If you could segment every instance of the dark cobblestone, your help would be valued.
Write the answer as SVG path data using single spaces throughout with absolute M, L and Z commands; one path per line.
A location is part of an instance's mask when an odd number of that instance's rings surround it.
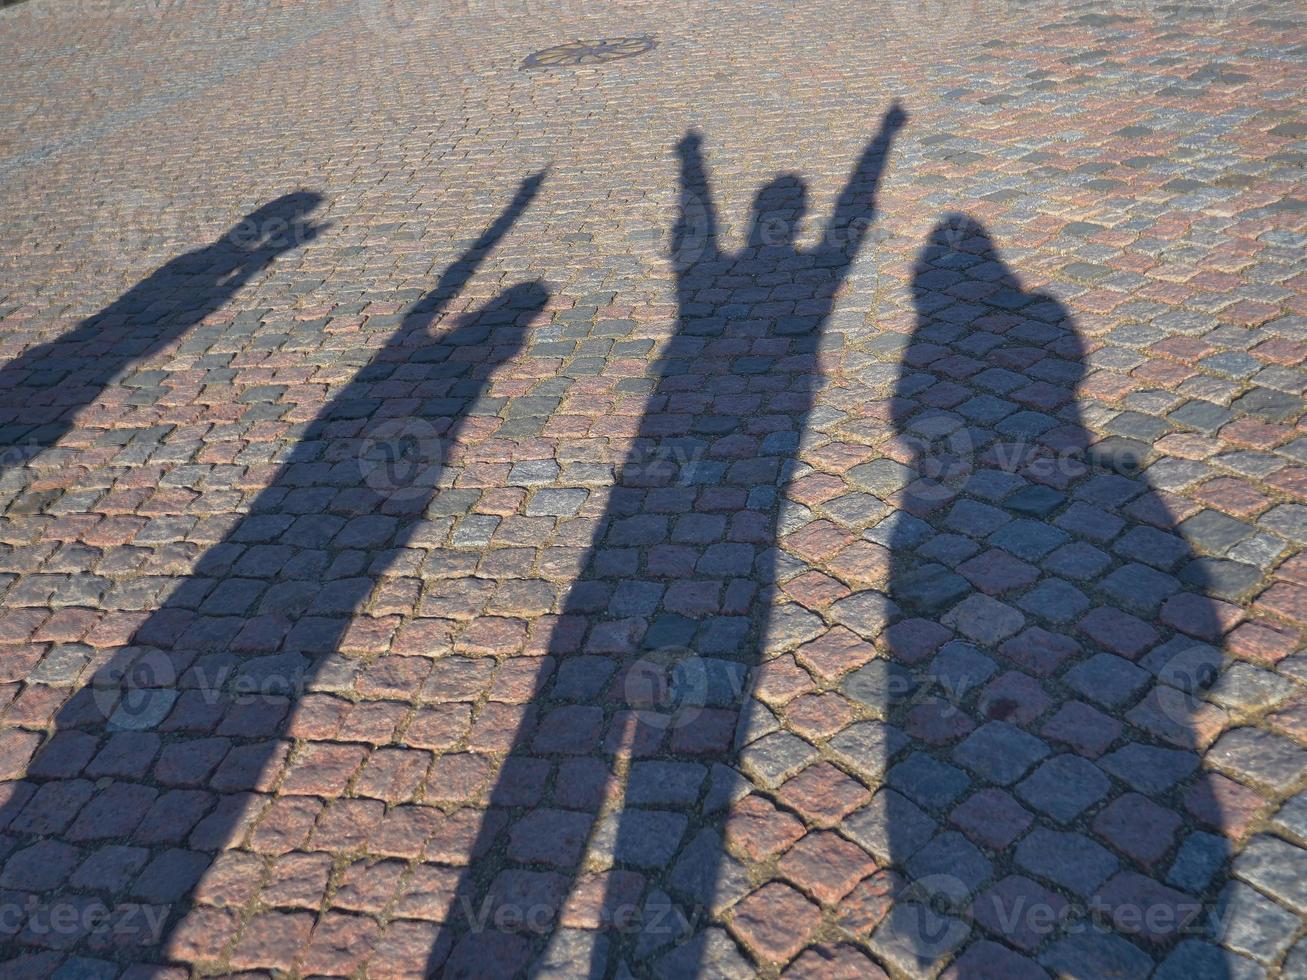
M 1304 974 L 1304 640 L 1307 625 L 1305 359 L 1299 9 L 1293 4 L 923 5 L 871 2 L 580 5 L 371 3 L 352 0 L 215 7 L 29 0 L 0 12 L 9 118 L 0 154 L 6 247 L 0 251 L 0 887 L 23 918 L 0 938 L 5 976 L 287 975 L 980 976 L 1260 977 Z M 648 34 L 657 47 L 619 62 L 521 71 L 525 56 L 560 40 Z M 160 926 L 50 933 L 40 917 L 97 907 L 170 908 Z M 1133 915 L 1198 906 L 1196 933 Z M 1015 905 L 1073 919 L 1044 928 Z

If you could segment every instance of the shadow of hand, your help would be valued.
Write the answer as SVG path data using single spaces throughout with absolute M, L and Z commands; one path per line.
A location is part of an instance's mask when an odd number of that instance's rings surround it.
M 702 144 L 702 135 L 696 130 L 690 130 L 685 135 L 676 145 L 676 150 L 681 156 L 697 152 Z

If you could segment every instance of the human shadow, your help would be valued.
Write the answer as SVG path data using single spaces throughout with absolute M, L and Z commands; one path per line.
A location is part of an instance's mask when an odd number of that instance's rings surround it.
M 261 270 L 279 256 L 313 239 L 323 229 L 306 218 L 323 200 L 316 192 L 300 191 L 282 196 L 251 212 L 211 244 L 172 259 L 110 304 L 56 339 L 33 346 L 0 369 L 0 476 L 54 444 L 72 428 L 76 414 L 95 400 L 130 365 L 151 356 L 222 307 Z
M 844 684 L 884 704 L 884 789 L 846 826 L 895 875 L 896 903 L 869 939 L 873 952 L 906 973 L 925 975 L 953 956 L 952 977 L 1053 975 L 1145 975 L 1172 950 L 1186 975 L 1226 976 L 1225 955 L 1206 941 L 1223 881 L 1224 840 L 1193 826 L 1193 814 L 1220 834 L 1220 801 L 1200 773 L 1200 755 L 1223 730 L 1226 713 L 1203 697 L 1221 666 L 1220 642 L 1233 607 L 1208 596 L 1210 563 L 1193 554 L 1144 467 L 1152 447 L 1117 436 L 1102 440 L 1087 429 L 1076 401 L 1088 351 L 1068 309 L 1048 294 L 1025 290 L 982 225 L 963 214 L 942 219 L 918 257 L 911 283 L 917 324 L 900 352 L 902 366 L 891 403 L 892 451 L 877 463 L 877 482 L 900 513 L 886 544 L 892 553 L 889 595 L 902 617 L 881 637 L 890 658 L 864 667 Z
M 271 481 L 221 542 L 210 548 L 175 592 L 56 714 L 53 735 L 37 750 L 22 781 L 6 783 L 0 822 L 15 848 L 5 861 L 4 936 L 7 953 L 42 947 L 105 954 L 132 961 L 221 960 L 240 923 L 226 908 L 202 908 L 200 919 L 188 924 L 195 886 L 223 849 L 237 845 L 285 759 L 305 691 L 328 683 L 327 672 L 349 666 L 339 652 L 348 627 L 423 527 L 443 466 L 498 368 L 522 350 L 528 326 L 547 304 L 548 290 L 538 281 L 520 283 L 436 333 L 448 306 L 537 194 L 544 173 L 527 178 L 494 222 L 405 314 L 382 346 L 311 422 Z M 97 903 L 103 914 L 70 918 L 73 929 L 49 929 L 55 910 Z M 54 876 L 27 873 L 49 851 L 66 865 Z M 316 781 L 330 766 L 306 756 L 300 768 Z M 305 952 L 289 941 L 273 952 L 289 961 Z M 328 745 L 324 751 L 365 752 L 362 746 Z
M 802 179 L 782 174 L 758 191 L 745 247 L 725 253 L 697 132 L 680 142 L 680 209 L 671 244 L 677 279 L 677 327 L 657 363 L 653 387 L 578 578 L 570 588 L 537 683 L 534 711 L 517 733 L 473 852 L 482 855 L 459 883 L 449 925 L 428 967 L 449 976 L 511 975 L 533 963 L 570 975 L 603 976 L 625 960 L 656 958 L 673 975 L 691 975 L 729 940 L 699 914 L 737 896 L 738 870 L 722 847 L 725 809 L 737 787 L 735 735 L 750 672 L 758 665 L 769 626 L 782 502 L 819 382 L 817 356 L 832 307 L 876 213 L 876 193 L 894 138 L 907 116 L 896 103 L 860 156 L 815 247 L 800 249 L 794 240 L 807 203 Z M 648 906 L 647 929 L 633 929 L 631 915 Z M 524 785 L 551 786 L 547 795 Z

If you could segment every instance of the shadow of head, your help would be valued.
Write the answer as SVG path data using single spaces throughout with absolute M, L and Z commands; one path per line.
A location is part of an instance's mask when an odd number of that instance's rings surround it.
M 307 217 L 322 203 L 323 195 L 310 191 L 296 191 L 276 198 L 246 215 L 223 236 L 223 240 L 240 251 L 257 255 L 261 257 L 286 251 L 310 241 L 330 225 L 312 223 Z
M 1019 274 L 1008 265 L 985 226 L 966 214 L 946 214 L 934 227 L 914 266 L 911 291 L 918 316 L 914 340 L 953 345 L 981 364 L 981 371 L 994 367 L 1015 374 L 1030 373 L 1030 383 L 1059 390 L 1062 404 L 1072 398 L 1085 373 L 1086 347 L 1067 308 L 1052 295 L 1024 289 Z M 954 364 L 954 372 L 964 370 L 964 365 Z
M 797 174 L 785 173 L 779 175 L 761 188 L 754 198 L 748 243 L 751 248 L 772 248 L 776 247 L 793 250 L 797 230 L 807 208 L 807 185 Z
M 1140 447 L 1101 445 L 1082 423 L 1076 395 L 1086 372 L 1086 347 L 1067 308 L 1051 295 L 1025 288 L 983 224 L 964 214 L 948 214 L 935 225 L 916 259 L 910 287 L 917 316 L 895 391 L 892 413 L 895 429 L 909 445 L 917 471 L 934 482 L 918 495 L 937 503 L 963 491 L 974 473 L 998 470 L 1061 490 L 1083 476 L 1088 466 L 1102 466 L 1119 476 L 1135 480 L 1147 451 Z

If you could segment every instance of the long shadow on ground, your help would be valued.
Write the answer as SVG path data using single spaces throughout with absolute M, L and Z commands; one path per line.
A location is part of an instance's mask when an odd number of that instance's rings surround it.
M 661 971 L 678 976 L 748 969 L 720 928 L 704 930 L 702 913 L 739 897 L 740 866 L 724 852 L 721 822 L 735 789 L 735 733 L 749 673 L 757 665 L 771 619 L 775 555 L 782 500 L 820 379 L 815 363 L 832 306 L 876 212 L 876 190 L 905 113 L 895 105 L 849 177 L 816 248 L 801 250 L 794 239 L 806 206 L 805 185 L 796 175 L 781 175 L 758 192 L 747 245 L 734 255 L 720 250 L 712 195 L 696 133 L 681 141 L 681 212 L 672 238 L 679 308 L 676 329 L 657 365 L 657 381 L 579 577 L 570 590 L 548 651 L 558 670 L 538 680 L 541 691 L 504 767 L 474 853 L 484 853 L 458 887 L 453 917 L 429 964 L 450 976 L 509 975 L 535 961 L 567 974 L 602 976 L 624 961 L 657 958 Z M 628 913 L 643 907 L 648 928 L 633 929 Z M 586 852 L 612 870 L 583 872 Z M 598 815 L 606 800 L 619 805 L 601 820 Z M 682 910 L 664 915 L 670 896 Z
M 870 940 L 873 950 L 908 974 L 927 974 L 937 961 L 967 945 L 950 976 L 1039 975 L 1032 958 L 1057 975 L 1145 975 L 1179 943 L 1174 975 L 1225 977 L 1225 955 L 1206 943 L 1224 876 L 1221 802 L 1200 771 L 1200 755 L 1228 721 L 1220 709 L 1198 697 L 1221 668 L 1220 642 L 1232 607 L 1207 597 L 1214 567 L 1190 551 L 1170 511 L 1141 468 L 1152 448 L 1117 437 L 1101 440 L 1085 428 L 1075 399 L 1088 352 L 1067 308 L 1046 294 L 1025 291 L 983 227 L 964 215 L 941 220 L 918 258 L 912 285 L 918 323 L 901 350 L 901 371 L 890 406 L 897 456 L 878 463 L 877 482 L 902 511 L 890 539 L 890 597 L 902 618 L 884 634 L 892 659 L 872 662 L 845 682 L 847 692 L 889 706 L 875 741 L 882 746 L 886 788 L 845 826 L 899 877 L 884 884 L 898 901 Z
M 517 354 L 549 295 L 539 281 L 516 285 L 438 335 L 429 330 L 534 198 L 544 174 L 526 180 L 496 220 L 413 308 L 359 374 L 321 410 L 272 481 L 222 542 L 206 552 L 187 581 L 139 629 L 132 641 L 56 713 L 53 735 L 36 751 L 23 780 L 6 783 L 0 821 L 15 848 L 5 861 L 4 954 L 51 947 L 114 956 L 125 961 L 217 959 L 240 923 L 224 908 L 192 909 L 192 887 L 260 808 L 290 744 L 282 735 L 295 707 L 294 695 L 321 680 L 321 668 L 338 649 L 352 618 L 419 528 L 435 492 L 446 448 L 453 445 L 496 368 Z M 336 966 L 289 938 L 274 950 L 288 964 L 302 954 L 308 971 Z M 298 768 L 315 785 L 331 777 L 333 760 L 309 751 Z M 321 940 L 333 955 L 340 952 L 329 927 Z M 92 917 L 75 911 L 93 905 L 105 911 Z M 244 264 L 228 274 L 247 275 Z M 62 914 L 67 926 L 50 926 Z
M 100 311 L 56 339 L 32 347 L 0 369 L 0 479 L 11 468 L 51 446 L 71 429 L 77 412 L 89 405 L 132 363 L 149 357 L 227 304 L 238 291 L 278 256 L 311 240 L 321 230 L 305 219 L 321 203 L 321 195 L 303 191 L 286 194 L 250 213 L 215 242 L 171 260 Z

